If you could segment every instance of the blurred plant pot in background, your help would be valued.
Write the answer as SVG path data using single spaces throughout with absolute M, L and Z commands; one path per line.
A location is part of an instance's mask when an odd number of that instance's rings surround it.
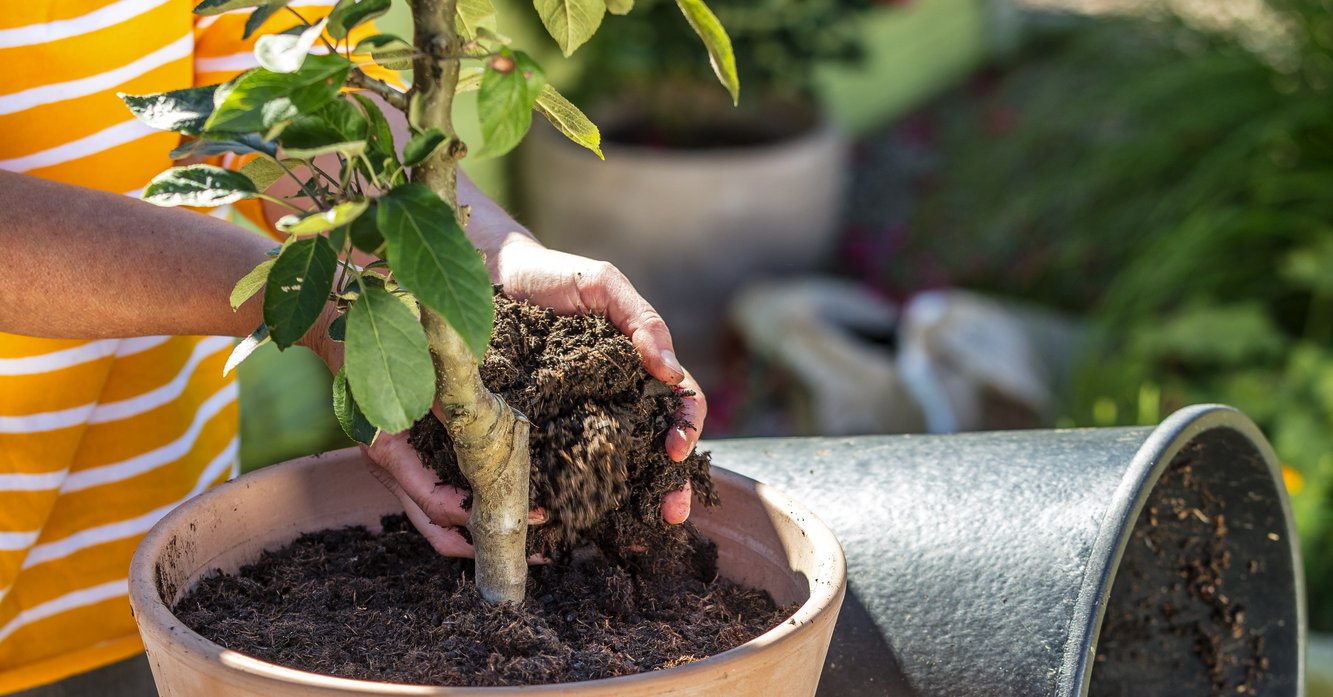
M 756 100 L 757 106 L 735 108 L 718 89 L 676 88 L 594 109 L 593 118 L 603 130 L 605 163 L 541 124 L 524 144 L 519 160 L 520 201 L 528 223 L 550 247 L 610 261 L 627 275 L 670 325 L 679 355 L 705 385 L 716 371 L 716 346 L 730 295 L 753 279 L 816 270 L 831 256 L 844 198 L 848 141 L 824 113 L 808 103 L 781 99 Z

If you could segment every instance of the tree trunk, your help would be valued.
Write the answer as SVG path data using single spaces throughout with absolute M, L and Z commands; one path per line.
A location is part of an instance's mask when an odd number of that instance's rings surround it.
M 434 361 L 437 393 L 443 423 L 451 435 L 460 469 L 471 484 L 474 501 L 468 526 L 476 552 L 476 582 L 483 600 L 522 602 L 527 575 L 526 540 L 529 487 L 528 421 L 482 384 L 477 362 L 461 337 L 439 314 L 422 306 L 421 319 Z M 413 180 L 426 184 L 457 211 L 460 225 L 466 225 L 466 215 L 457 202 L 457 165 L 467 150 L 454 132 L 451 113 L 463 43 L 455 28 L 456 0 L 410 0 L 415 26 L 414 43 L 419 53 L 414 60 L 414 82 L 410 101 L 420 129 L 441 128 L 449 143 L 413 170 Z

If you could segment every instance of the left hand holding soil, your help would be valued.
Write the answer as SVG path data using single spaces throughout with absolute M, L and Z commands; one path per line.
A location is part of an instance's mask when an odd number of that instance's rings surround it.
M 473 545 L 462 535 L 461 528 L 468 523 L 469 512 L 463 505 L 469 493 L 459 488 L 439 484 L 435 473 L 425 466 L 409 441 L 407 432 L 395 434 L 381 434 L 371 446 L 362 446 L 362 450 L 372 462 L 370 470 L 400 501 L 408 518 L 438 553 L 446 557 L 474 557 Z M 545 522 L 545 512 L 539 509 L 529 512 L 529 525 L 538 525 Z M 543 563 L 545 559 L 535 554 L 528 563 Z

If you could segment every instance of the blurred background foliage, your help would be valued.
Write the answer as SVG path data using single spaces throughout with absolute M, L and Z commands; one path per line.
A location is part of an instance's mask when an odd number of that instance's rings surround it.
M 731 35 L 744 100 L 768 92 L 807 95 L 813 93 L 815 69 L 820 66 L 856 66 L 866 60 L 866 37 L 859 24 L 879 0 L 714 0 L 708 4 Z M 588 103 L 641 89 L 645 84 L 684 81 L 711 85 L 715 80 L 707 63 L 697 59 L 702 55 L 697 36 L 683 20 L 674 0 L 636 0 L 634 11 L 622 17 L 607 17 L 607 30 L 592 38 L 580 58 L 594 68 L 581 74 L 574 91 L 575 99 Z
M 1284 463 L 1305 553 L 1313 627 L 1333 631 L 1333 270 L 1333 14 L 1322 0 L 1273 0 L 1267 5 L 1276 21 L 1267 36 L 1230 32 L 1188 15 L 1083 19 L 1047 16 L 1037 24 L 1023 50 L 926 112 L 933 162 L 912 206 L 902 257 L 883 266 L 881 283 L 898 293 L 938 284 L 965 286 L 1061 308 L 1091 319 L 1095 334 L 1061 420 L 1062 425 L 1154 424 L 1175 409 L 1191 403 L 1220 402 L 1238 406 L 1263 428 Z

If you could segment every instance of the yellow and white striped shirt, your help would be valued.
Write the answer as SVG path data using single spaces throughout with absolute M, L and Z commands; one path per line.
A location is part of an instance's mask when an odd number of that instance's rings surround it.
M 234 474 L 237 454 L 237 389 L 221 372 L 232 341 L 216 337 L 154 337 L 91 341 L 40 339 L 0 334 L 0 694 L 34 687 L 131 656 L 142 649 L 126 600 L 128 562 L 142 535 L 173 506 Z M 0 16 L 0 134 L 0 168 L 135 197 L 152 177 L 171 165 L 167 152 L 180 143 L 177 134 L 155 131 L 135 120 L 115 93 L 143 94 L 221 82 L 254 65 L 250 42 L 241 41 L 245 12 L 196 19 L 191 10 L 197 0 L 29 0 L 5 3 Z M 307 18 L 322 17 L 334 0 L 293 2 Z M 296 19 L 279 12 L 264 30 L 283 30 Z

